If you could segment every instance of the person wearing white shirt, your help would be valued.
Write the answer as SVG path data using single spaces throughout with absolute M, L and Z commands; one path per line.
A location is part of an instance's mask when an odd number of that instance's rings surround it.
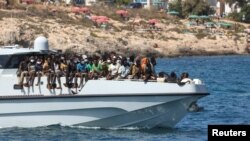
M 127 77 L 129 74 L 130 68 L 128 62 L 125 60 L 124 59 L 121 63 L 121 66 L 119 67 L 118 74 L 118 79 L 123 79 L 127 78 Z
M 116 60 L 112 60 L 112 64 L 109 65 L 109 69 L 107 70 L 109 70 L 109 74 L 107 79 L 109 80 L 114 79 L 117 75 L 119 67 L 118 69 L 119 66 L 116 64 Z

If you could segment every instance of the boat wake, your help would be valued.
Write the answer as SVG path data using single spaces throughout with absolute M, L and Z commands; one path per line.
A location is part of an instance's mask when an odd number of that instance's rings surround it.
M 113 128 L 109 128 L 95 127 L 80 126 L 69 126 L 67 127 L 74 128 L 86 129 L 97 130 L 142 130 L 147 128 L 132 127 L 125 127 Z
M 246 97 L 250 96 L 250 93 L 241 93 L 237 94 L 237 96 Z

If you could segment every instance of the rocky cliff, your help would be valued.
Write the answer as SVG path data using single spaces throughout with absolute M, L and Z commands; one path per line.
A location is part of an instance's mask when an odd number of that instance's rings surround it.
M 126 54 L 154 54 L 158 56 L 200 55 L 234 54 L 247 54 L 247 46 L 245 34 L 240 32 L 236 32 L 231 29 L 208 29 L 203 26 L 198 26 L 192 27 L 186 26 L 187 20 L 179 20 L 172 17 L 167 17 L 159 19 L 160 22 L 156 24 L 157 28 L 150 28 L 142 24 L 142 25 L 131 24 L 131 21 L 123 21 L 115 17 L 114 19 L 110 18 L 108 27 L 103 28 L 97 26 L 84 15 L 71 13 L 69 7 L 57 6 L 59 7 L 39 5 L 40 6 L 26 6 L 16 9 L 0 9 L 0 45 L 20 44 L 24 47 L 32 47 L 34 39 L 38 36 L 42 35 L 48 38 L 50 46 L 54 48 L 69 51 L 73 51 L 85 53 L 86 52 L 92 53 L 97 51 L 101 52 L 108 51 L 114 51 Z M 141 17 L 142 21 L 146 21 L 142 15 Z M 92 10 L 93 14 L 100 14 Z

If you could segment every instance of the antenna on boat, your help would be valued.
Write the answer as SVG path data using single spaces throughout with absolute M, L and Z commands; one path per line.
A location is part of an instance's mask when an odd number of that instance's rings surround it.
M 34 42 L 34 50 L 41 51 L 48 51 L 49 50 L 49 46 L 47 38 L 43 37 L 45 36 L 39 36 L 41 37 L 37 37 Z

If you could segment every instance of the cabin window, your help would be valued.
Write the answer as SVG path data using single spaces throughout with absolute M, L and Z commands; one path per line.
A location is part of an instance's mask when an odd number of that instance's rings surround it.
M 21 61 L 26 57 L 35 56 L 41 58 L 43 58 L 49 54 L 30 53 L 27 54 L 22 54 L 6 55 L 0 55 L 0 69 L 16 69 L 18 68 Z
M 5 68 L 6 65 L 10 57 L 9 55 L 0 55 L 0 69 Z
M 4 66 L 4 68 L 11 69 L 18 68 L 20 63 L 23 59 L 27 57 L 29 58 L 31 56 L 35 56 L 39 57 L 43 56 L 43 55 L 35 53 L 31 53 L 27 54 L 16 54 L 9 56 L 7 62 Z
M 10 68 L 8 69 L 14 68 L 18 68 L 20 63 L 26 55 L 22 54 L 20 55 L 12 55 L 9 60 L 5 66 L 5 68 Z

